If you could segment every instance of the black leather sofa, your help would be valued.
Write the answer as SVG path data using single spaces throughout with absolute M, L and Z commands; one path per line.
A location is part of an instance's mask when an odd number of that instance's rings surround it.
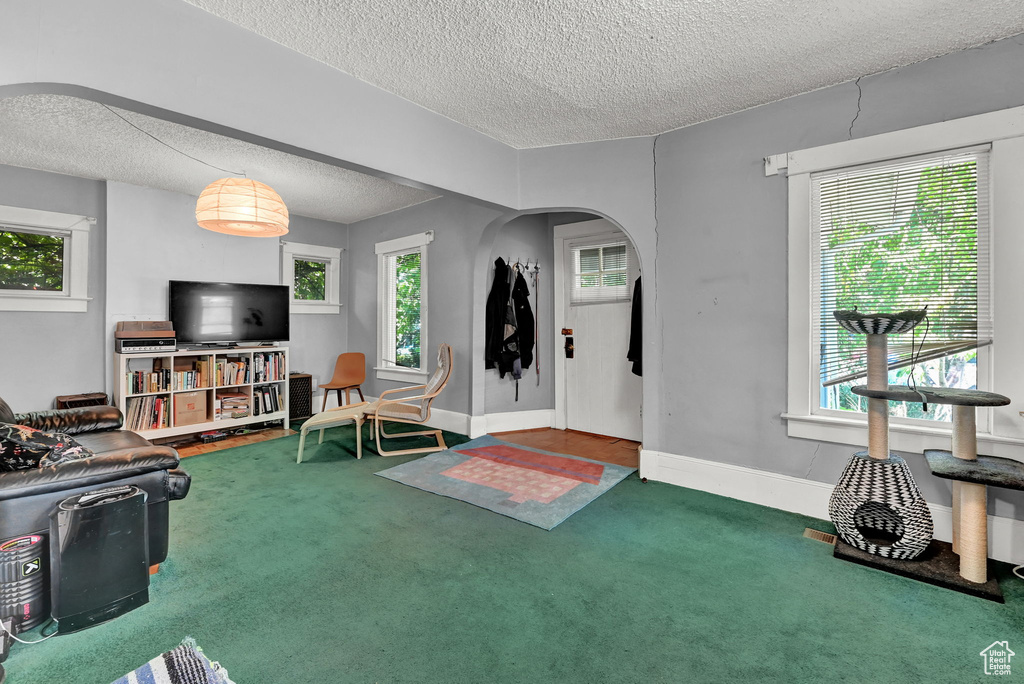
M 73 495 L 96 489 L 129 484 L 138 486 L 147 493 L 147 511 L 149 535 L 149 563 L 154 566 L 166 559 L 168 546 L 168 503 L 187 496 L 191 479 L 185 471 L 178 469 L 179 455 L 170 447 L 154 445 L 134 432 L 122 430 L 123 418 L 121 412 L 114 406 L 99 406 L 15 414 L 4 400 L 0 397 L 0 422 L 25 425 L 49 432 L 62 432 L 72 435 L 74 439 L 94 452 L 94 456 L 74 462 L 11 472 L 0 472 L 0 541 L 32 533 L 49 533 L 49 513 L 58 502 Z

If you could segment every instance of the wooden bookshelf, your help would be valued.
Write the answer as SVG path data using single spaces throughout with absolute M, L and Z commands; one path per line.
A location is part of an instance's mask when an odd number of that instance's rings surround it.
M 124 427 L 149 439 L 233 428 L 260 422 L 280 421 L 287 428 L 289 418 L 288 351 L 286 347 L 246 347 L 209 350 L 202 349 L 167 352 L 116 354 L 115 401 L 125 418 Z

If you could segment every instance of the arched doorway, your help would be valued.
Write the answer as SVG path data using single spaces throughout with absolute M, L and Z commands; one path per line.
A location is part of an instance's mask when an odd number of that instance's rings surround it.
M 633 242 L 620 225 L 596 212 L 562 208 L 511 213 L 493 221 L 483 232 L 475 266 L 474 332 L 471 435 L 528 429 L 577 430 L 576 434 L 615 435 L 604 440 L 611 443 L 620 437 L 640 443 L 642 435 L 640 415 L 643 380 L 632 373 L 632 363 L 625 358 L 629 343 L 633 290 L 640 263 Z M 535 369 L 529 369 L 529 388 L 520 384 L 520 402 L 513 402 L 514 390 L 509 381 L 499 381 L 494 371 L 484 369 L 485 302 L 493 284 L 495 258 L 524 261 L 539 254 L 537 237 L 530 248 L 523 247 L 522 230 L 524 216 L 534 220 L 531 230 L 537 235 L 536 220 L 544 223 L 543 239 L 550 253 L 542 262 L 539 294 L 531 286 L 531 296 L 539 295 L 541 302 L 530 301 L 542 316 L 537 321 L 542 383 L 550 389 L 542 409 L 534 400 Z M 608 308 L 619 308 L 618 325 L 601 327 L 599 311 L 603 304 L 588 303 L 577 307 L 586 313 L 586 340 L 580 340 L 581 367 L 605 366 L 619 378 L 613 382 L 605 371 L 591 374 L 599 386 L 595 391 L 575 383 L 567 392 L 564 325 L 570 305 L 564 261 L 555 266 L 555 246 L 558 241 L 563 259 L 567 252 L 560 236 L 556 241 L 555 226 L 569 226 L 572 241 L 579 237 L 613 238 L 627 246 L 633 267 L 618 270 L 618 284 L 625 280 L 624 295 Z M 608 421 L 583 425 L 566 418 L 566 409 L 582 407 L 584 396 L 587 404 L 582 413 L 610 412 L 633 417 L 631 431 L 607 430 Z M 610 262 L 623 255 L 611 249 L 608 255 Z M 590 358 L 592 350 L 604 355 L 600 362 Z M 636 464 L 636 444 L 632 444 L 630 457 Z M 627 387 L 629 391 L 609 391 L 609 387 Z M 531 272 L 537 262 L 530 260 Z

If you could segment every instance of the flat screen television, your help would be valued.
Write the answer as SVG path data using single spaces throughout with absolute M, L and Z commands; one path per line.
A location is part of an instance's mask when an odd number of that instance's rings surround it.
M 173 325 L 178 345 L 219 345 L 256 342 L 265 343 L 289 340 L 289 288 L 285 285 L 245 284 L 170 280 L 168 295 L 168 316 Z

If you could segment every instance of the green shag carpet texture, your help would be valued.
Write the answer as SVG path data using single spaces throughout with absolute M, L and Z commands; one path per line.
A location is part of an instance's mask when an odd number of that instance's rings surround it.
M 362 461 L 354 458 L 354 430 L 348 426 L 329 430 L 323 445 L 307 444 L 306 462 L 295 464 L 298 435 L 191 457 L 181 464 L 194 478 L 188 498 L 172 503 L 170 556 L 152 579 L 150 603 L 111 622 L 31 646 L 16 644 L 6 664 L 9 684 L 106 684 L 191 636 L 221 663 L 237 684 L 594 682 L 986 682 L 980 651 L 998 639 L 1024 655 L 1024 583 L 1000 567 L 1005 606 L 834 559 L 831 546 L 802 537 L 804 527 L 833 531 L 827 522 L 631 476 L 553 530 L 546 531 L 465 503 L 395 484 L 372 474 L 417 457 L 380 458 L 366 441 Z M 1024 659 L 1012 663 L 1014 677 L 1024 677 Z M 450 447 L 467 438 L 448 434 Z

